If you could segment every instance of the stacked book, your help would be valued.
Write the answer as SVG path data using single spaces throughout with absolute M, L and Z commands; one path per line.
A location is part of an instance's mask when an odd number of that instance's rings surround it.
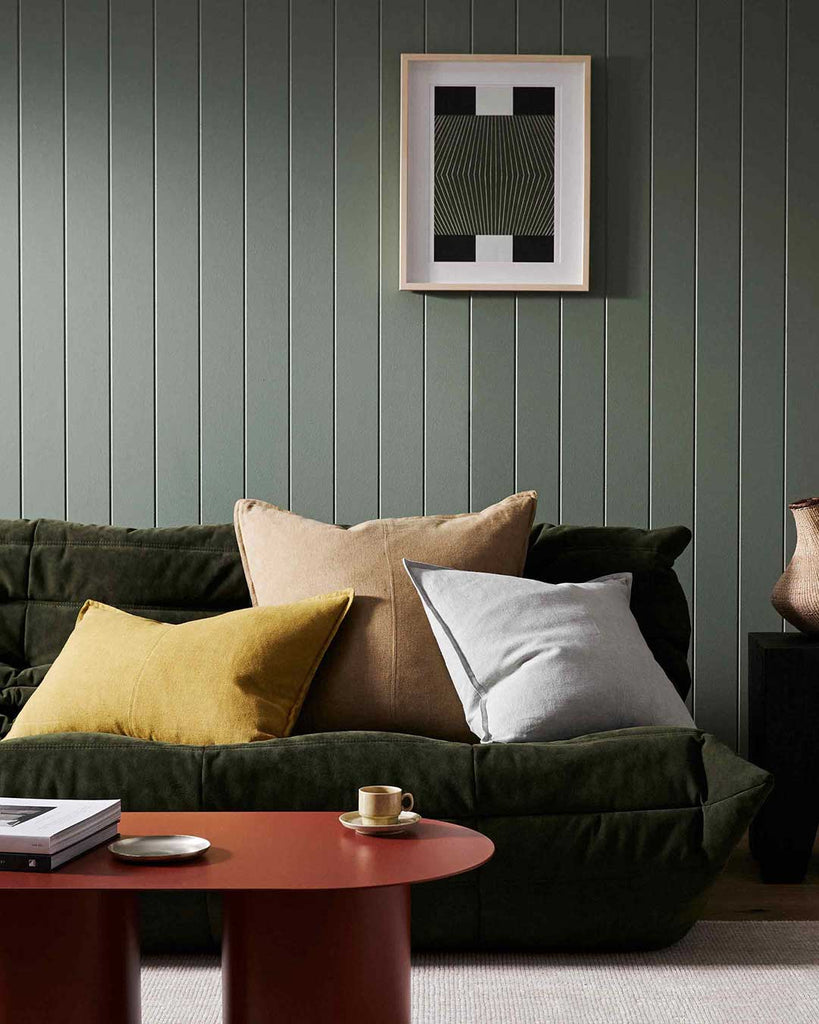
M 120 800 L 85 800 L 25 799 L 0 797 L 0 870 L 48 872 L 117 836 L 121 814 Z

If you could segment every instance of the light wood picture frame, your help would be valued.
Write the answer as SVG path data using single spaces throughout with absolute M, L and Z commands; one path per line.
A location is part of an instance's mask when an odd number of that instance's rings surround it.
M 587 55 L 401 54 L 400 232 L 399 289 L 420 291 L 589 291 L 590 113 L 591 58 Z

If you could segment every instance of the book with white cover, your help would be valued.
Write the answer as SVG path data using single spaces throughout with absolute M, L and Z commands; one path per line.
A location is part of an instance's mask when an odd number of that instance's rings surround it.
M 118 823 L 113 823 L 54 854 L 32 853 L 8 853 L 0 852 L 0 871 L 18 871 L 46 873 L 52 871 L 116 837 L 118 833 Z
M 120 820 L 121 805 L 119 800 L 70 800 L 0 797 L 0 853 L 38 853 L 53 854 Z

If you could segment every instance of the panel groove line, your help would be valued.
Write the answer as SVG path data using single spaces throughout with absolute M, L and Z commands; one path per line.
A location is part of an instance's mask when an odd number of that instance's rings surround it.
M 741 746 L 747 730 L 747 632 L 778 630 L 782 622 L 769 601 L 771 583 L 781 571 L 783 557 L 782 540 L 784 467 L 785 213 L 785 125 L 786 51 L 785 0 L 746 0 L 744 11 L 742 198 L 742 259 L 740 401 L 739 609 L 738 654 L 739 663 L 738 730 Z
M 42 515 L 63 518 L 66 512 L 65 449 L 65 302 L 64 227 L 65 205 L 64 128 L 64 57 L 63 6 L 60 0 L 32 0 L 20 7 L 20 269 L 22 433 L 23 516 Z
M 380 326 L 379 411 L 379 507 L 381 516 L 419 515 L 423 512 L 424 480 L 423 450 L 424 404 L 424 300 L 422 295 L 398 290 L 399 145 L 400 141 L 400 53 L 405 52 L 422 52 L 424 47 L 424 0 L 406 0 L 399 4 L 381 0 L 380 15 L 381 168 L 379 322 Z
M 471 339 L 471 446 L 470 461 L 472 510 L 480 509 L 508 495 L 515 488 L 515 342 L 516 324 L 514 296 L 479 293 L 472 296 Z M 513 4 L 501 5 L 492 0 L 472 0 L 472 48 L 474 53 L 514 53 L 516 49 L 516 9 Z
M 428 293 L 425 304 L 425 418 L 424 427 L 425 449 L 425 513 L 466 511 L 469 507 L 469 386 L 470 304 L 468 295 L 455 293 Z M 426 6 L 426 48 L 428 52 L 470 52 L 471 0 L 439 0 Z
M 109 269 L 111 352 L 110 414 L 111 418 L 111 521 L 140 528 L 155 524 L 155 390 L 154 386 L 155 330 L 154 275 L 154 41 L 153 6 L 151 0 L 112 0 L 110 30 L 110 152 L 111 170 L 110 193 L 110 265 Z
M 243 138 L 244 8 L 242 0 L 201 0 L 201 130 L 201 226 L 200 299 L 201 319 L 201 511 L 203 522 L 229 522 L 236 497 L 244 491 L 244 151 Z
M 110 514 L 109 453 L 109 309 L 108 278 L 109 210 L 101 198 L 109 196 L 108 53 L 107 0 L 69 0 L 65 6 L 65 197 L 66 471 L 66 517 L 79 521 L 108 522 Z
M 335 150 L 336 186 L 335 235 L 335 520 L 351 524 L 378 517 L 378 249 L 379 226 L 378 179 L 379 119 L 378 0 L 336 0 L 336 129 Z
M 332 522 L 334 507 L 334 230 L 334 6 L 331 0 L 301 0 L 291 5 L 291 255 L 291 397 L 291 508 L 299 513 Z
M 584 295 L 564 295 L 562 302 L 561 345 L 562 353 L 561 384 L 561 515 L 562 521 L 579 524 L 603 524 L 605 517 L 605 359 L 606 327 L 605 304 L 607 275 L 606 260 L 606 193 L 607 103 L 606 80 L 607 8 L 605 0 L 575 0 L 563 7 L 564 51 L 569 54 L 587 53 L 592 55 L 591 90 L 591 192 L 590 215 L 592 226 L 590 241 L 590 291 Z
M 739 406 L 740 176 L 740 125 L 741 0 L 728 0 L 720 5 L 700 4 L 699 17 L 698 173 L 699 177 L 698 211 L 697 372 L 695 414 L 697 420 L 695 514 L 696 551 L 695 657 L 698 676 L 710 682 L 695 693 L 695 717 L 700 726 L 735 743 L 737 707 L 738 562 Z
M 20 205 L 19 70 L 19 29 L 17 0 L 1 0 L 0 14 L 5 29 L 0 34 L 0 224 L 4 225 L 0 237 L 0 367 L 0 405 L 4 411 L 4 427 L 0 434 L 0 517 L 15 518 L 21 516 L 21 442 L 20 365 L 21 349 L 20 326 Z
M 285 241 L 289 233 L 289 147 L 281 142 L 289 139 L 290 69 L 288 0 L 246 0 L 245 73 L 245 308 L 246 356 L 245 379 L 246 426 L 246 494 L 289 507 L 289 482 L 289 248 Z
M 693 522 L 694 438 L 694 354 L 696 266 L 695 224 L 696 202 L 696 9 L 686 0 L 672 0 L 653 9 L 653 124 L 651 296 L 652 307 L 651 340 L 652 355 L 651 378 L 650 506 L 652 527 L 680 521 L 690 526 Z M 690 547 L 676 564 L 689 603 L 693 602 L 693 563 Z
M 156 524 L 171 525 L 198 520 L 200 503 L 199 438 L 199 7 L 198 0 L 157 0 L 155 11 L 155 168 L 154 199 L 156 214 L 155 265 L 156 451 Z
M 648 519 L 650 415 L 650 366 L 651 110 L 651 0 L 610 0 L 608 7 L 606 203 L 607 214 L 606 345 L 606 522 L 647 527 Z
M 535 295 L 524 293 L 516 296 L 515 320 L 516 336 L 515 353 L 515 490 L 534 489 L 539 493 L 538 518 L 550 522 L 559 521 L 560 435 L 560 319 L 561 297 L 556 294 Z M 559 54 L 562 50 L 562 16 L 560 0 L 519 0 L 517 7 L 517 52 Z

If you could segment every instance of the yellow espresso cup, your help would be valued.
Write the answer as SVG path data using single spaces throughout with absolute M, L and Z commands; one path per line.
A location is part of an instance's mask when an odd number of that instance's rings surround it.
M 412 810 L 414 803 L 413 794 L 403 792 L 399 786 L 367 786 L 359 789 L 359 814 L 364 824 L 369 825 L 384 825 L 397 823 L 402 810 Z

